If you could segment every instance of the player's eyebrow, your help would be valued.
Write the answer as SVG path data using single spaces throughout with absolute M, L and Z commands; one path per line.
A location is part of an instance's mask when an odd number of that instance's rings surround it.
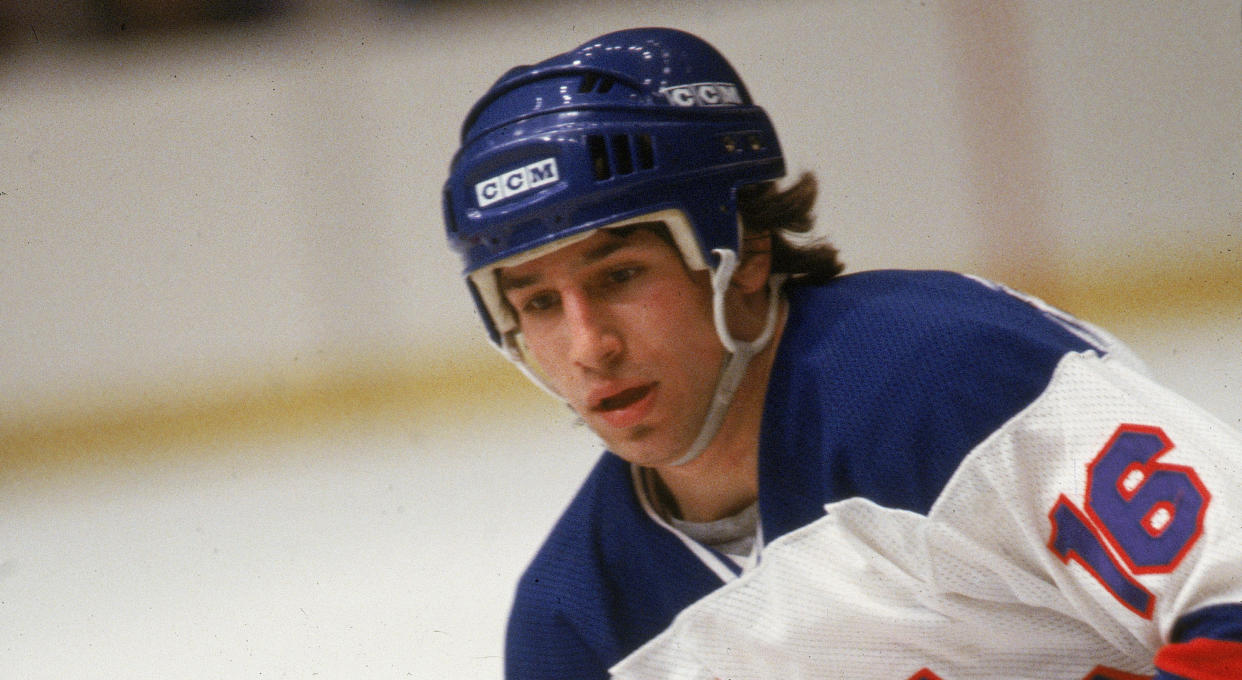
M 629 244 L 629 238 L 633 232 L 628 230 L 624 232 L 602 232 L 612 237 L 583 253 L 579 259 L 582 265 L 594 263 L 606 258 Z M 497 273 L 499 286 L 502 292 L 516 290 L 529 287 L 538 283 L 540 277 L 538 273 L 522 276 L 513 276 L 501 268 Z
M 538 282 L 539 276 L 533 274 L 528 276 L 516 277 L 506 273 L 504 268 L 496 272 L 499 286 L 502 292 L 506 292 L 529 287 Z

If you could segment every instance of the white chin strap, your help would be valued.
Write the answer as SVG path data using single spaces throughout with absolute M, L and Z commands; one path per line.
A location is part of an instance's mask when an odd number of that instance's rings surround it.
M 720 258 L 720 264 L 712 274 L 713 304 L 713 319 L 718 336 L 727 352 L 721 368 L 712 400 L 699 433 L 686 452 L 670 465 L 681 466 L 695 460 L 706 448 L 718 432 L 736 392 L 751 360 L 769 344 L 775 332 L 779 310 L 780 290 L 787 275 L 777 274 L 770 276 L 768 307 L 764 328 L 758 337 L 748 342 L 739 341 L 729 333 L 725 311 L 725 294 L 738 264 L 737 254 L 732 250 L 716 249 L 712 252 Z

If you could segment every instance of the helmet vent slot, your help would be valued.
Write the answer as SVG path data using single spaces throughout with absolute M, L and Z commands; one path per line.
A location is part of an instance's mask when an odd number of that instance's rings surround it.
M 453 210 L 447 208 L 452 205 L 452 197 L 450 189 L 446 188 L 443 192 L 443 203 L 446 207 L 445 214 L 447 228 L 449 233 L 456 234 L 458 230 L 455 217 Z
M 639 134 L 634 139 L 634 150 L 638 168 L 642 170 L 648 170 L 654 168 L 654 154 L 651 136 L 647 134 Z
M 594 92 L 601 94 L 606 94 L 611 90 L 615 82 L 613 78 L 596 73 L 587 73 L 583 77 L 578 87 L 578 94 Z
M 617 175 L 628 175 L 637 171 L 654 169 L 655 161 L 653 140 L 649 134 L 630 135 L 626 134 L 615 134 L 610 136 L 598 135 L 586 135 L 586 145 L 594 178 L 598 181 L 608 180 Z
M 605 138 L 601 135 L 588 135 L 586 139 L 588 152 L 594 177 L 598 181 L 609 179 L 613 175 Z
M 619 175 L 631 174 L 634 170 L 634 164 L 630 144 L 629 136 L 624 134 L 612 135 L 611 139 L 613 155 L 616 161 L 616 170 Z

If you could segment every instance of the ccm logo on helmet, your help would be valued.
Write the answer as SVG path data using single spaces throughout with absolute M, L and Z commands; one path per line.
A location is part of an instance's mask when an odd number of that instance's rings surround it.
M 737 85 L 726 83 L 697 83 L 665 87 L 659 90 L 671 104 L 682 107 L 701 106 L 716 106 L 739 105 L 743 103 Z
M 559 176 L 555 158 L 547 158 L 490 178 L 476 184 L 475 189 L 477 201 L 480 208 L 544 185 L 557 181 Z

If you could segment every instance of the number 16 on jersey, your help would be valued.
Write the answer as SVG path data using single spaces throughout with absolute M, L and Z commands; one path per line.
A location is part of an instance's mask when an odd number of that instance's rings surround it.
M 1202 534 L 1204 515 L 1211 497 L 1193 468 L 1158 462 L 1175 445 L 1159 427 L 1125 424 L 1119 427 L 1088 467 L 1083 510 L 1062 494 L 1049 513 L 1052 531 L 1048 546 L 1066 565 L 1073 559 L 1091 573 L 1118 601 L 1143 618 L 1151 618 L 1156 597 L 1137 580 L 1140 575 L 1172 572 Z

